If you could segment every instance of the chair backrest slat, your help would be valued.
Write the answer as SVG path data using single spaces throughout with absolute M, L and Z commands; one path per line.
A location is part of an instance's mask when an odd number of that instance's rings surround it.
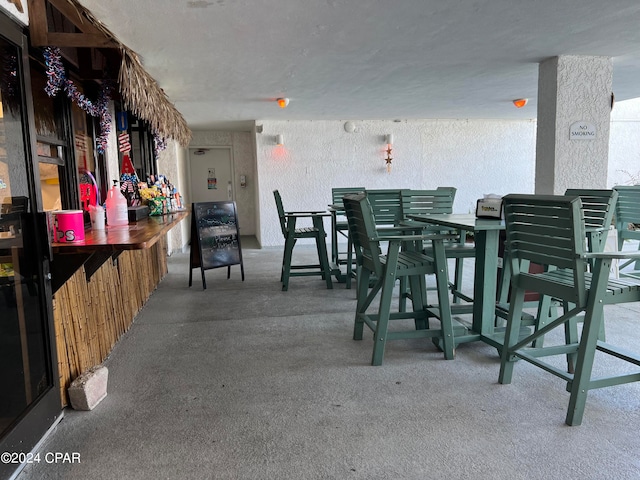
M 451 214 L 453 210 L 453 204 L 456 192 L 456 188 L 452 187 L 439 187 L 434 190 L 415 190 L 405 189 L 401 190 L 402 208 L 402 217 L 406 219 L 409 214 Z
M 581 199 L 584 218 L 586 228 L 597 228 L 608 229 L 612 222 L 613 215 L 617 204 L 618 192 L 612 189 L 605 190 L 591 189 L 566 189 L 565 196 L 579 196 Z
M 520 230 L 512 235 L 512 241 L 517 247 L 522 255 L 525 251 L 528 259 L 538 264 L 547 265 L 554 265 L 560 268 L 572 268 L 573 264 L 567 257 L 567 253 L 571 251 L 571 239 L 564 237 L 557 237 L 548 235 L 551 229 L 547 229 L 546 235 L 540 235 L 540 232 L 535 233 L 523 231 L 525 229 L 518 229 Z
M 376 225 L 391 225 L 395 226 L 399 224 L 402 219 L 402 205 L 401 190 L 397 189 L 384 189 L 382 190 L 366 190 L 366 195 L 370 204 L 374 217 Z
M 583 305 L 586 298 L 586 284 L 585 280 L 586 262 L 581 256 L 585 251 L 585 231 L 581 198 L 576 196 L 510 195 L 504 197 L 506 231 L 506 243 L 515 276 L 522 282 L 530 281 L 543 282 L 534 275 L 519 269 L 520 261 L 525 260 L 555 269 L 565 269 L 572 272 L 573 285 L 560 286 L 551 282 L 538 291 L 553 295 L 553 291 L 561 288 L 567 291 L 565 295 L 573 296 L 576 304 Z

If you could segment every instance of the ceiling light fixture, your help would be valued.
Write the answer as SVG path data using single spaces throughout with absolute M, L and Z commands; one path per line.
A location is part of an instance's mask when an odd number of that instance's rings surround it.
M 284 144 L 283 136 L 282 134 L 278 134 L 277 136 L 276 134 L 276 145 L 279 146 L 283 146 Z
M 520 99 L 513 100 L 513 103 L 516 108 L 521 108 L 525 106 L 528 102 L 528 99 L 524 98 Z
M 288 106 L 289 102 L 289 98 L 277 98 L 277 102 L 279 107 L 284 109 L 285 108 Z

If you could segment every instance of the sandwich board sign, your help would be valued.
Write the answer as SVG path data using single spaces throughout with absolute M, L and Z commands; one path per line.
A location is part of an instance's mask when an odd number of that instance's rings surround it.
M 240 265 L 242 281 L 244 281 L 244 272 L 236 206 L 234 201 L 224 201 L 222 202 L 201 202 L 192 204 L 191 227 L 191 239 L 189 285 L 192 286 L 192 272 L 194 268 L 200 268 L 203 282 L 203 289 L 206 289 L 205 270 L 227 266 L 227 278 L 230 278 L 231 265 Z

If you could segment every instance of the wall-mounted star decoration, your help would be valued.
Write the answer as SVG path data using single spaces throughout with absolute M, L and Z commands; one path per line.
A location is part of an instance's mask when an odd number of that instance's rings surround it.
M 387 172 L 390 173 L 391 169 L 392 163 L 393 158 L 391 156 L 392 150 L 390 147 L 386 150 L 387 154 L 387 158 L 385 159 L 387 168 Z

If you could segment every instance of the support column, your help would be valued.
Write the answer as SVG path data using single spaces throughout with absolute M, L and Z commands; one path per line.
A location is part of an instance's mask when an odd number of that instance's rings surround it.
M 539 67 L 537 114 L 536 166 L 535 194 L 563 194 L 567 188 L 606 188 L 608 159 L 613 67 L 610 57 L 561 55 L 542 62 Z

